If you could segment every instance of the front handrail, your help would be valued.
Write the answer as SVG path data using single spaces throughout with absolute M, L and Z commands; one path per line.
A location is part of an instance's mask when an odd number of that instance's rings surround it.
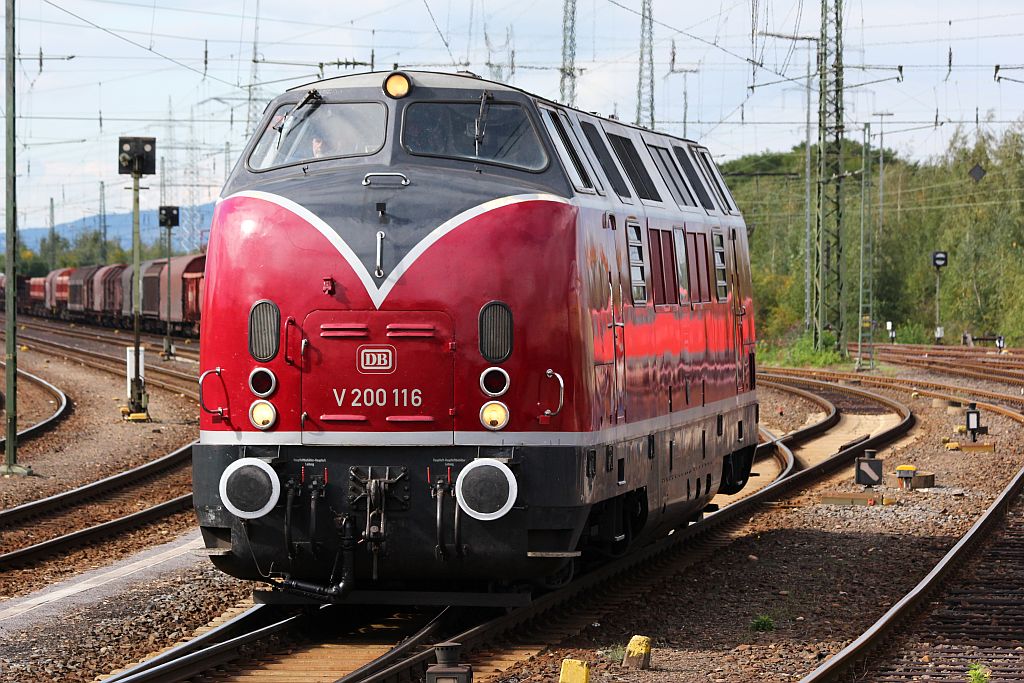
M 223 417 L 226 413 L 226 409 L 222 407 L 211 409 L 205 405 L 203 394 L 203 385 L 206 378 L 211 374 L 215 374 L 220 378 L 223 368 L 217 367 L 206 371 L 201 374 L 198 380 L 199 388 L 199 403 L 202 410 L 209 413 L 221 416 Z
M 545 409 L 544 416 L 553 417 L 559 414 L 563 407 L 564 403 L 564 381 L 560 374 L 549 368 L 546 371 L 545 375 L 549 378 L 555 377 L 559 385 L 559 396 L 558 407 L 554 412 L 549 409 Z

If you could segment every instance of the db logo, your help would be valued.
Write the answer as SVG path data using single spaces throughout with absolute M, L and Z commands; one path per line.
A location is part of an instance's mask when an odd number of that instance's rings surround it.
M 394 372 L 396 363 L 396 352 L 394 347 L 389 345 L 364 345 L 357 348 L 357 368 L 360 373 L 367 374 L 388 374 Z

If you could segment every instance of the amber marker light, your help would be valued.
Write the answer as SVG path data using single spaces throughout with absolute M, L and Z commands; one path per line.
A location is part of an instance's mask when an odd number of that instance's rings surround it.
M 411 84 L 408 76 L 401 72 L 393 72 L 385 79 L 383 87 L 385 94 L 394 99 L 398 99 L 406 97 L 409 93 L 411 89 Z
M 257 428 L 261 430 L 268 430 L 275 424 L 277 415 L 276 410 L 272 404 L 265 400 L 257 400 L 252 403 L 249 410 L 249 415 L 251 423 Z
M 489 401 L 482 406 L 480 413 L 480 419 L 482 424 L 489 430 L 496 431 L 503 429 L 508 423 L 509 419 L 509 411 L 506 405 L 499 401 Z

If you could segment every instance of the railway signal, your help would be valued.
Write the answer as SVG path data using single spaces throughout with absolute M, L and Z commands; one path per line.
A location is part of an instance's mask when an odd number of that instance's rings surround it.
M 935 336 L 936 344 L 940 344 L 944 335 L 944 331 L 940 319 L 940 278 L 941 269 L 948 264 L 948 253 L 945 251 L 934 251 L 932 255 L 932 263 L 936 270 L 936 285 L 935 304 L 936 308 L 935 325 Z
M 179 206 L 159 206 L 159 226 L 167 229 L 167 322 L 166 335 L 164 341 L 163 357 L 168 360 L 174 356 L 174 351 L 171 339 L 171 264 L 172 240 L 171 236 L 172 228 L 179 225 Z
M 128 415 L 129 419 L 148 420 L 148 397 L 141 374 L 140 343 L 141 291 L 142 286 L 139 194 L 140 188 L 139 184 L 141 176 L 155 174 L 156 163 L 155 138 L 149 137 L 120 137 L 118 153 L 118 173 L 132 175 L 133 207 L 133 294 L 134 362 L 130 384 Z

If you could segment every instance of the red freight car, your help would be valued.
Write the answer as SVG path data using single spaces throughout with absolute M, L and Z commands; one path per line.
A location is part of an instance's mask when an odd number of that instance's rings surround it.
M 75 269 L 69 276 L 68 285 L 68 310 L 72 317 L 80 319 L 86 317 L 88 312 L 93 308 L 93 279 L 100 266 L 88 266 Z
M 61 316 L 65 313 L 67 304 L 69 278 L 72 268 L 61 268 L 52 271 L 45 277 L 45 291 L 44 298 L 45 307 L 50 315 Z
M 230 573 L 324 600 L 379 599 L 390 590 L 414 590 L 445 603 L 445 591 L 460 591 L 464 600 L 491 604 L 512 599 L 523 582 L 556 583 L 571 576 L 578 558 L 620 554 L 698 516 L 717 492 L 736 492 L 747 482 L 757 438 L 752 299 L 745 224 L 708 150 L 700 144 L 561 106 L 512 87 L 464 75 L 398 73 L 343 76 L 295 89 L 274 100 L 226 186 L 211 227 L 201 345 L 202 432 L 193 453 L 194 504 L 213 563 Z
M 113 264 L 99 268 L 93 279 L 93 299 L 92 314 L 106 324 L 112 324 L 121 317 L 122 302 L 121 275 L 125 268 L 125 264 Z
M 159 279 L 159 306 L 161 325 L 165 325 L 169 318 L 173 328 L 179 331 L 196 331 L 199 319 L 198 300 L 197 296 L 201 286 L 206 258 L 206 254 L 191 254 L 172 258 L 170 262 L 170 294 L 168 298 L 168 271 L 164 269 Z M 168 300 L 171 304 L 168 312 Z

